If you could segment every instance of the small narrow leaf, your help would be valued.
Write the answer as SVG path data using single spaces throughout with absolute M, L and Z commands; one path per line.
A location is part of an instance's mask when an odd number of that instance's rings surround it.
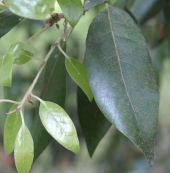
M 8 115 L 5 122 L 4 133 L 4 143 L 5 151 L 8 155 L 9 154 L 13 152 L 16 138 L 17 135 L 21 125 L 21 118 L 19 113 L 14 113 L 16 114 Z M 11 110 L 13 110 L 12 108 Z
M 30 47 L 25 43 L 21 42 L 17 42 L 17 43 L 12 44 L 8 52 L 8 54 L 11 54 L 12 55 L 14 59 L 14 63 L 17 64 L 24 64 L 28 62 L 33 56 L 33 52 L 32 54 Z
M 159 96 L 158 89 L 154 72 L 146 43 L 143 36 L 131 17 L 127 13 L 120 9 L 112 7 L 108 7 L 107 10 L 96 17 L 90 27 L 87 39 L 87 45 L 85 63 L 89 76 L 89 80 L 96 102 L 100 109 L 110 122 L 114 123 L 119 131 L 123 133 L 126 136 L 144 152 L 148 160 L 152 161 L 154 156 L 154 150 L 155 136 L 157 131 L 157 127 L 159 103 Z
M 40 20 L 47 19 L 54 10 L 56 0 L 49 0 L 51 1 L 45 0 L 36 0 L 32 1 L 24 0 L 4 0 L 5 5 L 14 13 L 20 16 L 32 19 L 36 19 Z
M 63 146 L 69 150 L 73 152 L 78 153 L 79 151 L 79 143 L 76 130 L 72 121 L 69 117 L 67 113 L 65 112 L 63 108 L 56 104 L 52 102 L 46 102 L 41 102 L 39 112 L 42 123 L 49 134 L 57 141 Z
M 76 25 L 76 24 L 78 21 L 80 17 L 83 13 L 83 7 L 81 1 L 82 0 L 57 0 L 64 14 L 64 15 L 68 21 L 69 21 L 72 26 Z
M 71 77 L 75 82 L 84 92 L 87 96 L 90 101 L 92 101 L 93 97 L 90 86 L 89 85 L 87 74 L 87 72 L 84 65 L 79 62 L 78 60 L 71 58 L 65 60 L 65 64 L 67 71 Z
M 15 143 L 14 156 L 15 160 L 15 164 L 18 171 L 18 173 L 28 173 L 31 167 L 33 161 L 34 153 L 34 146 L 33 142 L 32 137 L 28 129 L 25 125 L 22 125 L 18 133 Z
M 13 59 L 12 55 L 7 53 L 7 54 L 0 58 L 0 86 L 11 86 L 12 80 L 12 71 L 14 59 Z
M 92 156 L 97 147 L 99 143 L 102 139 L 108 130 L 111 126 L 111 124 L 104 116 L 99 109 L 94 100 L 91 102 L 89 102 L 87 98 L 81 90 L 79 88 L 78 93 L 78 112 L 80 124 L 81 128 L 85 138 L 89 154 Z
M 0 37 L 1 37 L 7 33 L 16 25 L 21 21 L 21 18 L 13 14 L 7 10 L 6 10 L 0 13 Z

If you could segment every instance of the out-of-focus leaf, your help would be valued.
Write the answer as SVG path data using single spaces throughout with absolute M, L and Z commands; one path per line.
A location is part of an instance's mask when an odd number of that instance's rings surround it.
M 160 12 L 163 6 L 164 2 L 165 1 L 159 0 L 146 0 L 140 1 L 142 0 L 136 0 L 131 9 L 132 12 L 137 19 L 140 25 L 142 25 L 148 20 Z
M 12 72 L 14 60 L 11 54 L 8 54 L 4 55 L 4 56 L 0 58 L 0 85 L 3 86 L 11 86 L 12 82 Z
M 13 14 L 7 10 L 3 11 L 5 12 L 0 13 L 0 37 L 1 37 L 7 33 L 16 25 L 20 22 L 21 18 Z
M 85 62 L 89 77 L 90 83 L 94 97 L 100 109 L 108 119 L 111 122 L 115 124 L 118 130 L 126 136 L 143 151 L 148 160 L 152 161 L 154 154 L 154 147 L 155 137 L 157 130 L 158 111 L 159 103 L 159 95 L 154 73 L 147 47 L 144 38 L 132 19 L 128 14 L 118 8 L 108 7 L 106 11 L 97 16 L 90 27 L 87 40 L 87 46 Z
M 57 141 L 63 146 L 69 150 L 75 153 L 78 153 L 80 149 L 79 147 L 79 143 L 77 135 L 76 129 L 72 121 L 68 115 L 63 108 L 53 102 L 43 101 L 40 105 L 39 112 L 42 123 L 49 134 Z
M 18 173 L 28 173 L 31 167 L 33 161 L 34 153 L 34 146 L 33 142 L 32 137 L 28 129 L 25 125 L 22 125 L 18 133 L 15 143 L 14 156 L 15 160 L 15 164 L 18 171 Z
M 19 113 L 14 113 L 16 114 L 8 115 L 5 122 L 4 133 L 4 143 L 5 151 L 7 154 L 11 154 L 9 153 L 13 152 L 14 147 L 15 143 L 16 137 L 21 126 L 21 118 Z M 11 110 L 15 109 L 14 108 L 14 106 L 13 106 Z
M 66 59 L 65 62 L 66 67 L 67 71 L 71 77 L 75 82 L 84 92 L 87 96 L 90 101 L 92 101 L 93 97 L 90 86 L 89 85 L 88 79 L 87 72 L 83 64 L 82 64 L 77 60 L 73 58 L 68 58 L 70 59 Z
M 81 1 L 82 0 L 57 0 L 64 14 L 64 15 L 68 21 L 69 21 L 72 26 L 76 25 L 76 24 L 78 21 L 80 17 L 83 13 L 83 7 Z
M 169 11 L 170 7 L 170 1 L 165 0 L 167 1 L 165 1 L 164 10 L 165 22 L 166 32 L 168 36 L 169 41 L 170 43 L 170 9 Z
M 105 2 L 107 0 L 85 0 L 84 5 L 84 10 L 86 11 L 96 6 Z
M 32 58 L 33 54 L 30 49 L 28 45 L 25 43 L 21 42 L 17 42 L 17 43 L 12 44 L 8 52 L 8 54 L 11 54 L 14 59 L 14 63 L 17 64 L 24 64 L 26 63 Z
M 84 94 L 81 90 L 78 90 L 78 111 L 80 124 L 86 141 L 87 146 L 90 156 L 92 156 L 96 148 L 103 137 L 108 130 L 110 128 L 111 124 L 103 115 L 97 106 L 94 100 L 91 102 L 90 103 Z
M 26 18 L 35 19 L 41 20 L 46 19 L 51 16 L 50 15 L 54 10 L 56 0 L 36 0 L 32 1 L 24 0 L 4 0 L 5 5 L 14 13 L 18 15 Z
M 48 100 L 56 103 L 62 106 L 64 106 L 65 102 L 66 88 L 66 73 L 64 61 L 64 57 L 63 56 L 57 48 L 53 53 L 48 61 L 45 71 L 44 78 L 42 84 L 42 91 L 41 96 L 44 100 Z M 32 126 L 32 133 L 34 141 L 35 149 L 35 154 L 34 159 L 36 159 L 46 147 L 48 145 L 52 138 L 51 137 L 47 132 L 43 126 L 38 115 L 37 115 L 35 120 Z
M 4 11 L 6 8 L 5 4 L 1 2 L 0 3 L 0 12 Z

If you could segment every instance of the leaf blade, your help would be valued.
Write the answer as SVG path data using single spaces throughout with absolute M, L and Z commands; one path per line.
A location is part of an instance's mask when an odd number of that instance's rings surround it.
M 79 143 L 76 130 L 72 121 L 69 117 L 67 113 L 65 112 L 63 108 L 56 104 L 52 102 L 46 102 L 48 101 L 41 103 L 40 106 L 39 113 L 42 123 L 49 134 L 57 141 L 63 146 L 69 150 L 75 153 L 78 153 L 80 149 L 79 147 Z
M 80 17 L 83 13 L 83 9 L 82 5 L 81 0 L 57 0 L 64 14 L 64 15 L 68 21 L 69 21 L 72 26 L 76 25 L 76 24 L 78 21 Z
M 93 97 L 93 95 L 91 91 L 91 89 L 89 85 L 88 79 L 87 72 L 83 64 L 82 64 L 77 60 L 73 58 L 68 58 L 70 59 L 65 59 L 65 64 L 67 71 L 68 72 L 70 76 L 75 82 L 84 92 L 87 96 L 90 101 L 92 101 Z
M 150 58 L 145 41 L 141 33 L 134 23 L 134 21 L 123 11 L 113 7 L 109 7 L 107 11 L 98 16 L 94 21 L 90 28 L 87 43 L 87 48 L 85 62 L 89 75 L 90 84 L 96 101 L 100 109 L 109 120 L 116 125 L 117 129 L 130 139 L 135 144 L 142 149 L 148 160 L 153 160 L 153 149 L 157 127 L 159 97 L 158 90 Z
M 13 149 L 14 151 L 15 140 L 17 136 L 17 134 L 19 130 L 22 123 L 21 122 L 21 118 L 19 113 L 15 113 L 17 114 L 8 115 L 5 122 L 4 133 L 4 142 L 5 152 L 8 154 L 12 153 Z M 13 110 L 12 108 L 11 110 Z
M 28 173 L 31 167 L 33 161 L 34 153 L 34 146 L 33 142 L 32 137 L 28 129 L 25 125 L 22 125 L 18 133 L 15 144 L 14 154 L 15 162 L 18 172 L 19 173 Z
M 17 15 L 27 18 L 40 20 L 47 19 L 54 10 L 55 2 L 55 0 L 48 1 L 46 0 L 36 0 L 33 2 L 25 0 L 5 0 L 4 2 L 7 7 L 14 13 Z

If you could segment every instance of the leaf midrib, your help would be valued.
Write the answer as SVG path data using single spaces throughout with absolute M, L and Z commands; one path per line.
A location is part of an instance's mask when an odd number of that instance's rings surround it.
M 118 64 L 120 71 L 122 79 L 126 92 L 127 97 L 130 103 L 130 105 L 134 113 L 136 122 L 137 124 L 138 131 L 140 132 L 139 127 L 138 128 L 137 114 L 132 102 L 129 95 L 127 87 L 125 81 L 123 74 L 121 63 L 120 60 L 121 62 L 120 58 L 116 42 L 116 39 L 114 34 L 114 30 L 112 24 L 110 11 L 109 6 L 107 6 L 108 18 L 110 28 L 113 41 L 113 45 L 115 49 L 116 53 L 116 57 L 117 57 Z M 141 137 L 140 133 L 138 135 Z

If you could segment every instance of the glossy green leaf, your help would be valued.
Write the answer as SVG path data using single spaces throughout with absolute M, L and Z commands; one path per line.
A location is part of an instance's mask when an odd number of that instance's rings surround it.
M 83 7 L 81 1 L 82 0 L 57 0 L 64 14 L 64 15 L 68 21 L 69 21 L 72 26 L 76 25 L 76 24 L 78 21 L 80 17 L 83 13 Z
M 42 101 L 44 102 L 40 103 L 40 107 L 39 112 L 42 123 L 49 134 L 57 141 L 63 146 L 69 150 L 73 152 L 78 153 L 80 148 L 79 147 L 79 143 L 76 130 L 72 121 L 68 115 L 63 108 L 56 104 L 52 102 Z
M 34 146 L 33 142 L 32 137 L 28 129 L 25 125 L 22 125 L 19 131 L 15 142 L 15 146 L 14 153 L 15 163 L 18 173 L 28 173 L 31 167 L 33 161 L 34 153 Z
M 91 102 L 89 102 L 87 98 L 81 90 L 79 88 L 78 93 L 78 112 L 80 124 L 81 128 L 85 138 L 89 154 L 92 156 L 99 143 L 104 136 L 108 130 L 110 128 L 111 124 L 103 115 L 96 104 L 94 100 Z
M 56 0 L 36 0 L 32 1 L 24 0 L 4 0 L 5 5 L 14 13 L 18 15 L 26 18 L 35 19 L 41 20 L 46 19 L 54 12 L 54 9 Z
M 56 49 L 51 56 L 46 66 L 44 77 L 42 84 L 41 83 L 42 89 L 41 88 L 42 91 L 41 96 L 43 99 L 51 101 L 56 103 L 62 106 L 64 106 L 65 102 L 66 88 L 66 73 L 64 61 L 64 57 L 63 56 L 57 48 Z M 40 154 L 47 146 L 50 142 L 52 138 L 47 132 L 42 124 L 40 119 L 38 115 L 37 115 L 32 125 L 32 133 L 34 141 L 35 151 L 35 158 L 34 156 L 35 160 Z
M 16 114 L 8 115 L 5 122 L 4 133 L 4 145 L 5 151 L 8 155 L 9 154 L 13 152 L 15 143 L 16 137 L 21 126 L 21 118 L 19 113 L 14 113 Z M 13 107 L 11 110 L 12 110 L 15 108 Z
M 13 14 L 7 10 L 6 10 L 1 13 L 0 14 L 0 37 L 1 37 L 7 33 L 16 25 L 21 21 L 21 18 Z
M 119 131 L 123 133 L 126 136 L 143 151 L 148 160 L 152 161 L 154 154 L 154 147 L 155 137 L 157 130 L 157 126 L 159 102 L 159 96 L 150 56 L 149 57 L 148 49 L 143 36 L 131 17 L 127 13 L 120 9 L 109 6 L 107 10 L 96 17 L 90 27 L 87 39 L 87 46 L 85 62 L 89 77 L 90 85 L 96 101 L 100 109 L 110 122 L 114 123 Z
M 8 54 L 11 54 L 14 60 L 14 63 L 17 64 L 24 64 L 28 62 L 33 56 L 33 54 L 30 49 L 28 45 L 25 43 L 21 42 L 17 42 L 17 43 L 12 44 L 8 52 Z
M 68 58 L 70 59 L 65 59 L 65 64 L 67 71 L 71 77 L 75 82 L 84 92 L 87 96 L 90 101 L 92 101 L 93 97 L 90 86 L 89 85 L 87 74 L 87 72 L 83 64 L 82 64 L 77 60 L 73 58 Z
M 12 82 L 12 71 L 14 59 L 13 59 L 12 55 L 7 53 L 7 54 L 0 58 L 0 86 L 11 86 Z

